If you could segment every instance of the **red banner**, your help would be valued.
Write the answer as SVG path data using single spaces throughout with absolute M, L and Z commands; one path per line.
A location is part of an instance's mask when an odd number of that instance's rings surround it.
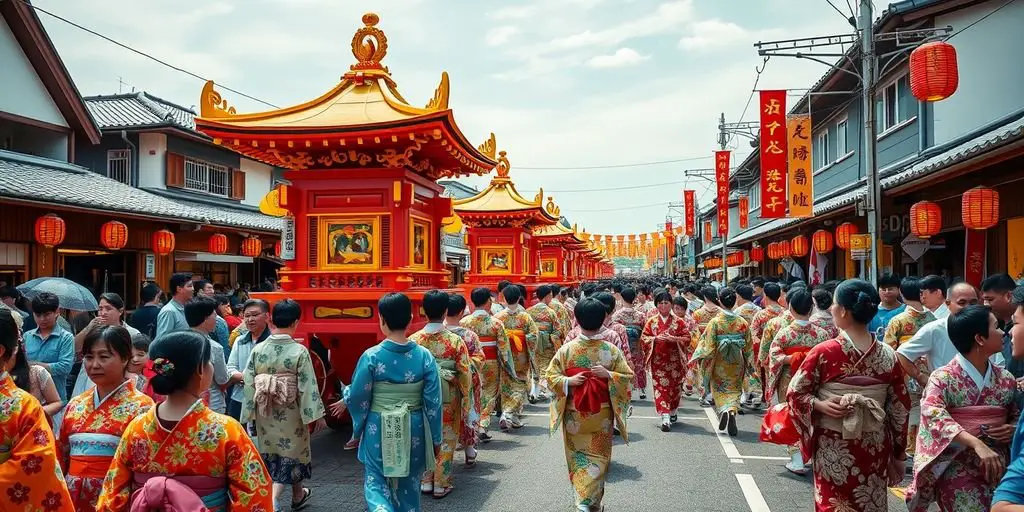
M 761 179 L 761 218 L 780 218 L 786 216 L 787 195 L 786 190 L 788 178 L 788 154 L 786 96 L 786 90 L 773 90 L 769 91 L 760 91 L 760 157 Z
M 684 190 L 685 227 L 686 236 L 693 237 L 695 233 L 695 190 Z
M 749 198 L 745 195 L 739 196 L 738 206 L 739 229 L 747 229 L 749 225 Z
M 986 269 L 986 238 L 987 230 L 982 230 L 966 229 L 965 240 L 964 273 L 964 280 L 976 288 L 980 287 L 981 282 L 984 278 Z
M 720 237 L 728 233 L 729 209 L 729 185 L 730 163 L 730 151 L 715 151 L 715 169 L 717 201 L 718 231 Z

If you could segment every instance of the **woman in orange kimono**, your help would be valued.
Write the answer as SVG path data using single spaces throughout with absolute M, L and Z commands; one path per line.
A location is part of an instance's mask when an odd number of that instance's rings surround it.
M 177 510 L 200 510 L 203 506 L 213 512 L 248 511 L 270 512 L 274 509 L 270 477 L 254 444 L 237 421 L 208 409 L 199 397 L 210 385 L 213 375 L 210 342 L 195 331 L 169 333 L 157 339 L 149 349 L 155 374 L 151 382 L 155 392 L 167 396 L 164 401 L 129 423 L 114 456 L 96 507 L 97 511 L 121 512 L 138 507 L 142 510 L 163 509 L 166 501 Z
M 121 326 L 114 325 L 91 330 L 83 340 L 83 370 L 95 386 L 72 398 L 66 410 L 59 433 L 60 460 L 75 507 L 80 512 L 93 511 L 102 488 L 103 481 L 123 432 L 131 421 L 154 405 L 152 399 L 134 388 L 134 379 L 128 379 L 127 368 L 132 356 L 132 342 L 128 331 Z
M 48 424 L 47 418 L 38 401 L 27 392 L 17 387 L 8 372 L 0 372 L 0 502 L 2 510 L 34 512 L 39 510 L 46 511 L 74 512 L 75 508 L 58 466 L 54 436 Z M 19 332 L 11 311 L 3 308 L 0 312 L 0 368 L 6 368 L 19 349 Z

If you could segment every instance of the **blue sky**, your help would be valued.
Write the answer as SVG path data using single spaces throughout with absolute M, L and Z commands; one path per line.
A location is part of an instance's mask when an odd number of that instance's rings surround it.
M 451 75 L 451 105 L 461 129 L 473 141 L 483 142 L 492 130 L 512 162 L 512 176 L 523 195 L 532 196 L 540 186 L 553 196 L 564 214 L 590 232 L 619 234 L 649 232 L 666 219 L 668 201 L 680 202 L 683 187 L 706 191 L 706 182 L 682 183 L 684 169 L 710 166 L 720 111 L 735 122 L 749 97 L 759 59 L 752 45 L 757 41 L 851 32 L 845 21 L 823 0 L 557 0 L 476 1 L 460 0 L 278 0 L 216 1 L 34 0 L 34 4 L 186 69 L 282 107 L 313 99 L 334 86 L 353 61 L 348 45 L 364 11 L 378 12 L 389 43 L 387 64 L 405 97 L 413 104 L 426 104 L 444 70 Z M 187 106 L 197 105 L 202 82 L 161 66 L 42 14 L 42 19 L 83 95 L 110 94 L 133 87 Z M 779 58 L 770 60 L 758 88 L 808 88 L 827 68 L 811 62 Z M 571 167 L 622 164 L 706 157 L 685 163 L 598 170 L 530 170 L 517 167 Z M 225 91 L 225 97 L 243 113 L 268 108 Z M 579 192 L 585 190 L 670 183 L 666 185 L 622 191 Z M 736 161 L 751 151 L 745 140 L 738 140 Z M 465 180 L 473 186 L 486 186 L 487 177 Z M 746 120 L 756 119 L 756 105 L 748 110 Z

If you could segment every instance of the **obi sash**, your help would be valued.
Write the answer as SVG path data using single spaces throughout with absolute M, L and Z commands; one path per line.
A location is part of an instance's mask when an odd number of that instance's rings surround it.
M 554 329 L 552 322 L 544 322 L 534 321 L 538 328 L 537 351 L 542 352 L 554 347 L 551 339 L 551 334 Z
M 160 474 L 135 472 L 130 512 L 148 512 L 152 511 L 169 512 L 190 512 L 200 510 L 204 507 L 211 510 L 227 510 L 229 505 L 228 484 L 224 477 L 198 476 L 169 476 Z
M 410 475 L 411 447 L 411 411 L 423 410 L 423 381 L 403 384 L 379 381 L 373 384 L 373 394 L 371 411 L 379 413 L 381 417 L 381 443 L 383 470 L 384 476 L 388 478 L 405 478 Z M 424 413 L 423 426 L 425 439 L 424 444 L 426 467 L 431 469 L 435 464 L 432 438 L 429 421 Z
M 718 345 L 718 350 L 726 359 L 737 360 L 741 360 L 743 351 L 746 341 L 745 337 L 741 334 L 720 334 L 716 336 Z
M 442 402 L 445 404 L 451 403 L 452 399 L 451 392 L 451 385 L 456 376 L 456 365 L 455 361 L 446 359 L 435 359 L 440 379 L 440 384 L 442 396 Z
M 515 353 L 521 353 L 525 351 L 526 343 L 526 335 L 524 331 L 519 329 L 508 329 L 507 332 L 511 346 L 512 351 Z
M 872 433 L 882 431 L 886 414 L 883 406 L 887 397 L 888 384 L 870 378 L 848 379 L 842 382 L 836 381 L 825 383 L 818 390 L 817 398 L 821 400 L 829 400 L 836 397 L 840 398 L 840 406 L 853 406 L 852 413 L 843 418 L 837 418 L 821 415 L 820 425 L 827 429 L 842 433 L 843 439 L 847 440 L 860 438 L 864 432 Z
M 791 375 L 795 373 L 811 349 L 811 347 L 801 346 L 795 346 L 783 349 L 783 354 L 790 357 L 789 367 Z
M 109 468 L 117 447 L 120 441 L 119 437 L 113 435 L 94 433 L 71 434 L 69 439 L 70 453 L 68 475 L 82 478 L 103 479 Z
M 274 406 L 283 406 L 295 402 L 298 393 L 297 384 L 297 375 L 293 373 L 284 373 L 282 374 L 260 374 L 255 376 L 254 383 L 254 401 L 257 407 L 257 415 L 266 418 L 272 417 Z
M 572 389 L 572 406 L 579 412 L 585 414 L 594 414 L 600 411 L 604 407 L 610 406 L 610 395 L 608 381 L 600 378 L 592 374 L 589 369 L 578 367 L 571 367 L 566 372 L 566 376 L 571 377 L 581 374 L 586 376 L 585 380 L 583 384 Z
M 986 428 L 1005 425 L 1007 422 L 1008 411 L 1005 407 L 997 406 L 967 406 L 963 407 L 950 408 L 949 412 L 953 419 L 965 430 L 976 437 L 982 434 L 982 426 Z
M 497 338 L 494 336 L 480 336 L 480 345 L 485 357 L 485 360 L 498 360 L 497 342 Z

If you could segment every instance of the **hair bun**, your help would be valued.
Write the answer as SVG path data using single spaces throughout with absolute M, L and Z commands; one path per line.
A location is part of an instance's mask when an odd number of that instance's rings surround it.
M 867 293 L 863 291 L 858 291 L 857 297 L 856 299 L 857 305 L 865 305 L 871 307 L 876 307 L 880 304 L 872 296 Z

